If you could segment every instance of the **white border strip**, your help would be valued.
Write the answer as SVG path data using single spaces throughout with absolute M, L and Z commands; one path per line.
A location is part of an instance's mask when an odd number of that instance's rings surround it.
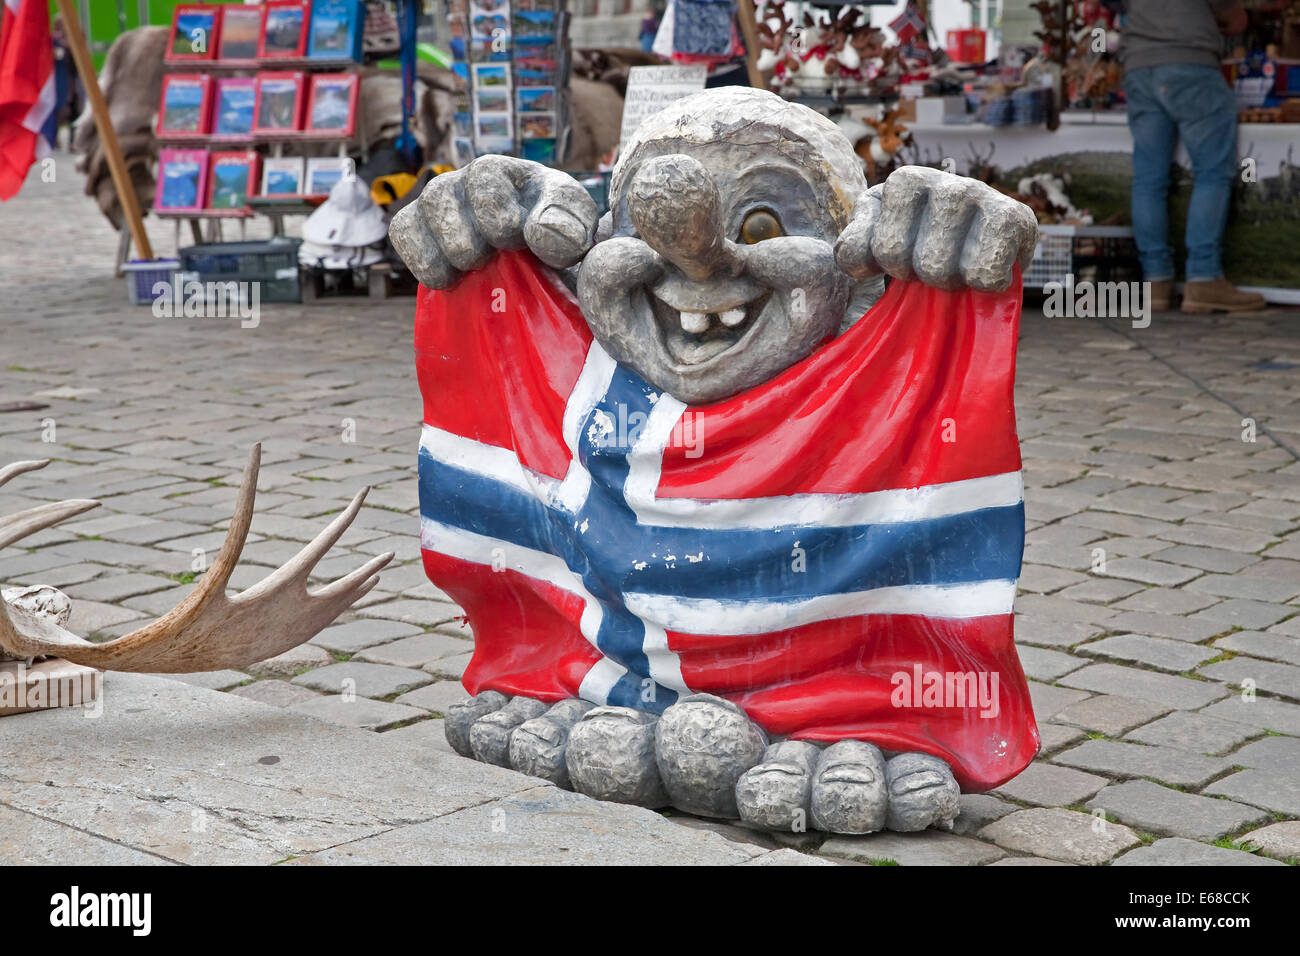
M 1011 613 L 1016 592 L 1016 582 L 998 580 L 959 585 L 915 585 L 890 587 L 789 601 L 754 601 L 689 598 L 639 592 L 625 593 L 626 606 L 639 617 L 667 630 L 698 635 L 737 636 L 768 633 L 839 618 L 872 614 L 920 615 L 949 619 L 964 619 Z
M 780 527 L 837 527 L 911 522 L 950 516 L 990 508 L 1014 506 L 1023 500 L 1023 480 L 1021 471 L 906 489 L 893 489 L 867 493 L 825 494 L 815 493 L 740 499 L 657 498 L 663 450 L 684 406 L 664 395 L 654 408 L 629 455 L 629 474 L 624 492 L 641 525 L 718 530 L 768 530 Z M 584 503 L 592 479 L 575 457 L 562 484 L 525 468 L 513 450 L 484 444 L 425 424 L 422 431 L 420 446 L 440 461 L 504 483 L 522 492 L 542 495 L 541 500 L 575 513 Z M 566 410 L 566 441 L 571 426 L 575 443 L 578 424 L 586 417 L 574 415 L 572 427 Z

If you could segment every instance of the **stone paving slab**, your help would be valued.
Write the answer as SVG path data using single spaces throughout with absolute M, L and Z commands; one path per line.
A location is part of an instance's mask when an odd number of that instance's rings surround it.
M 1096 818 L 1088 814 L 1057 808 L 1031 808 L 1010 814 L 985 827 L 979 835 L 1006 849 L 1026 854 L 1079 865 L 1101 865 L 1124 850 L 1140 843 L 1138 837 L 1125 826 L 1114 824 L 1097 825 Z
M 1284 701 L 1254 696 L 1235 695 L 1203 709 L 1201 713 L 1264 730 L 1293 735 L 1300 735 L 1300 706 Z
M 469 694 L 459 681 L 438 681 L 401 695 L 395 699 L 395 703 L 404 704 L 442 714 L 453 704 L 469 698 Z
M 1045 806 L 1062 806 L 1078 804 L 1098 791 L 1108 783 L 1106 778 L 1067 767 L 1035 760 L 1020 774 L 993 792 L 997 795 L 1017 802 Z
M 600 802 L 545 786 L 533 778 L 380 735 L 322 724 L 289 711 L 159 678 L 112 673 L 104 682 L 103 715 L 95 720 L 74 709 L 25 714 L 0 720 L 0 859 L 4 862 L 153 862 L 266 864 L 305 857 L 307 862 L 429 863 L 511 863 L 542 862 L 735 864 L 762 854 L 763 850 L 676 825 L 651 811 Z
M 1209 845 L 1184 838 L 1168 838 L 1158 840 L 1150 845 L 1137 848 L 1116 859 L 1111 866 L 1257 866 L 1282 865 L 1278 861 L 1261 857 L 1248 852 Z
M 22 216 L 24 240 L 0 256 L 0 293 L 5 299 L 6 363 L 0 363 L 0 401 L 39 399 L 48 409 L 0 416 L 0 462 L 49 456 L 51 465 L 0 490 L 0 515 L 62 497 L 98 497 L 101 508 L 23 541 L 30 550 L 0 554 L 0 583 L 59 585 L 74 597 L 73 630 L 98 637 L 118 636 L 169 610 L 195 587 L 192 548 L 220 546 L 250 443 L 264 442 L 253 534 L 230 586 L 247 589 L 311 539 L 364 483 L 375 486 L 352 528 L 316 568 L 313 582 L 333 580 L 382 550 L 399 554 L 374 591 L 308 646 L 242 672 L 181 676 L 186 681 L 226 687 L 232 704 L 275 708 L 313 733 L 354 735 L 389 748 L 447 755 L 439 715 L 459 694 L 473 636 L 458 607 L 425 577 L 418 549 L 418 504 L 412 451 L 421 408 L 410 353 L 411 299 L 348 301 L 345 307 L 264 304 L 259 327 L 247 331 L 222 320 L 155 320 L 147 309 L 128 306 L 112 267 L 115 237 L 72 174 L 52 184 L 34 181 L 0 210 L 0 228 Z M 1018 344 L 1017 418 L 1024 462 L 1027 534 L 1015 628 L 1046 755 L 1011 788 L 1073 780 L 1126 775 L 1127 765 L 1079 769 L 1053 759 L 1066 753 L 1134 754 L 1095 737 L 1184 751 L 1250 766 L 1179 797 L 1287 817 L 1290 797 L 1268 774 L 1292 775 L 1289 745 L 1265 732 L 1300 737 L 1300 464 L 1300 391 L 1294 371 L 1254 369 L 1242 355 L 1300 355 L 1300 325 L 1291 314 L 1216 316 L 1159 315 L 1139 334 L 1092 322 L 1049 320 L 1027 307 Z M 389 700 L 321 693 L 288 680 L 348 663 L 411 670 L 429 682 Z M 1032 814 L 992 795 L 966 795 L 957 836 L 974 837 L 1011 819 L 1066 835 L 1095 819 L 1046 805 Z M 762 846 L 752 865 L 780 865 L 776 847 L 816 851 L 821 836 L 786 834 Z M 1247 412 L 1290 445 L 1240 441 L 1240 420 Z M 1038 865 L 1051 854 L 1010 848 L 990 865 Z M 170 224 L 147 220 L 159 251 L 172 251 Z M 79 262 L 76 307 L 68 306 L 66 261 Z M 42 419 L 58 423 L 58 442 L 42 442 Z M 750 843 L 725 825 L 712 825 L 715 837 Z M 1235 788 L 1232 798 L 1205 796 L 1219 787 Z
M 1131 729 L 1146 723 L 1169 711 L 1169 707 L 1146 700 L 1107 694 L 1103 694 L 1076 702 L 1058 712 L 1051 720 L 1112 736 L 1118 736 Z
M 1219 638 L 1213 643 L 1216 650 L 1245 654 L 1257 658 L 1270 659 L 1300 666 L 1300 640 L 1283 635 L 1252 631 L 1240 631 Z
M 1171 785 L 1198 789 L 1216 777 L 1231 769 L 1236 761 L 1235 754 L 1232 760 L 1205 756 L 1160 746 L 1151 746 L 1107 740 L 1093 739 L 1055 755 L 1053 761 L 1063 765 L 1115 777 L 1149 777 Z
M 1205 841 L 1212 841 L 1265 821 L 1269 816 L 1255 807 L 1174 790 L 1145 780 L 1136 780 L 1107 787 L 1085 805 L 1089 809 L 1100 808 L 1136 828 L 1154 833 L 1167 834 Z
M 1097 692 L 1138 698 L 1174 709 L 1198 709 L 1227 695 L 1229 691 L 1218 684 L 1124 667 L 1115 664 L 1097 663 L 1067 675 L 1059 681 L 1067 686 Z
M 311 643 L 339 653 L 351 654 L 363 649 L 421 633 L 420 628 L 398 622 L 383 620 L 358 620 L 332 626 L 325 629 L 311 639 Z
M 974 835 L 986 825 L 1018 809 L 1016 805 L 997 798 L 990 794 L 963 794 L 959 799 L 959 814 L 954 823 L 953 832 L 959 835 Z
M 381 731 L 428 717 L 428 711 L 392 702 L 373 700 L 365 697 L 336 694 L 323 694 L 290 705 L 294 711 L 327 722 L 347 727 L 376 731 Z
M 1221 680 L 1236 688 L 1251 686 L 1255 689 L 1295 700 L 1300 699 L 1300 666 L 1263 660 L 1241 656 L 1207 665 L 1198 672 L 1214 680 Z
M 1131 730 L 1125 737 L 1143 743 L 1161 745 L 1195 753 L 1220 755 L 1257 734 L 1256 730 L 1235 722 L 1220 719 L 1203 712 L 1174 711 L 1166 716 Z
M 1277 736 L 1269 736 L 1243 746 L 1232 754 L 1232 762 L 1236 765 L 1290 774 L 1300 779 L 1300 738 Z
M 437 633 L 423 633 L 362 650 L 355 656 L 356 660 L 409 668 L 419 668 L 428 663 L 444 658 L 472 651 L 472 645 L 465 640 Z
M 292 682 L 296 685 L 332 694 L 351 693 L 370 698 L 384 698 L 407 692 L 430 683 L 432 679 L 422 671 L 384 664 L 366 663 L 354 661 L 330 664 L 295 677 Z
M 1208 794 L 1224 796 L 1248 804 L 1292 817 L 1300 817 L 1300 776 L 1286 770 L 1260 769 L 1249 769 L 1214 782 L 1203 791 Z
M 994 861 L 1005 855 L 1000 849 L 985 842 L 934 830 L 914 834 L 878 833 L 865 836 L 832 836 L 822 844 L 820 852 L 825 855 L 860 863 L 878 863 L 882 861 L 892 861 L 902 866 L 929 866 L 980 865 Z
M 1144 664 L 1157 669 L 1177 673 L 1191 670 L 1222 653 L 1206 647 L 1168 639 L 1128 634 L 1105 638 L 1080 646 L 1077 651 L 1085 656 Z
M 48 819 L 40 814 L 22 811 L 0 803 L 0 860 L 7 866 L 38 866 L 75 864 L 79 866 L 144 866 L 169 865 L 169 861 L 153 854 L 84 832 L 76 827 Z
M 294 864 L 336 864 L 461 865 L 487 862 L 508 865 L 738 865 L 768 852 L 751 844 L 730 842 L 710 831 L 679 826 L 653 811 L 603 802 L 548 786 L 530 789 L 427 821 L 404 826 L 299 857 Z
M 1300 861 L 1300 821 L 1286 821 L 1272 824 L 1250 832 L 1242 836 L 1242 842 L 1248 845 L 1260 847 L 1260 854 L 1282 860 Z

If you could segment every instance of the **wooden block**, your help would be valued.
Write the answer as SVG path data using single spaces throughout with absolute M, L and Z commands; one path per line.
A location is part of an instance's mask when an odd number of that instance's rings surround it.
M 51 658 L 28 666 L 22 661 L 0 661 L 0 717 L 38 710 L 87 705 L 96 700 L 102 680 L 101 672 L 93 668 L 75 664 L 60 658 Z

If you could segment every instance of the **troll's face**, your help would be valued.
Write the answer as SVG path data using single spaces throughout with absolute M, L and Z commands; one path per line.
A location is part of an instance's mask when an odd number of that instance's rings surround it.
M 760 384 L 800 360 L 838 331 L 854 296 L 854 282 L 835 265 L 834 246 L 866 184 L 847 138 L 829 120 L 764 91 L 737 89 L 697 95 L 682 100 L 645 122 L 626 148 L 611 181 L 611 209 L 579 270 L 578 295 L 591 330 L 609 353 L 657 387 L 692 405 L 713 402 Z

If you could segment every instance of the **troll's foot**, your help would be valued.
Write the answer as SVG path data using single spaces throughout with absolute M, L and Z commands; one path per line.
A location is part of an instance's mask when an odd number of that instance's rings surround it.
M 812 742 L 787 740 L 768 745 L 766 735 L 734 703 L 708 695 L 687 696 L 659 716 L 629 708 L 594 705 L 574 698 L 550 705 L 531 699 L 488 691 L 448 708 L 445 723 L 447 738 L 458 753 L 529 774 L 598 799 L 656 808 L 670 806 L 702 816 L 740 818 L 750 825 L 771 830 L 802 830 L 810 826 L 831 833 L 864 834 L 885 828 L 908 833 L 934 826 L 949 829 L 957 813 L 959 789 L 948 765 L 934 755 L 902 752 L 888 761 L 876 745 L 845 739 L 823 749 Z

